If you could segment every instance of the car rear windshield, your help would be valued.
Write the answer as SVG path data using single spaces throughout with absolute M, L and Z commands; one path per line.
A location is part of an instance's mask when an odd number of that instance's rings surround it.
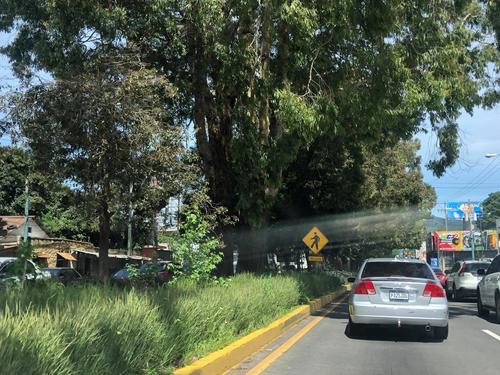
M 464 268 L 464 272 L 469 272 L 475 274 L 477 274 L 477 270 L 480 269 L 484 269 L 486 270 L 489 266 L 491 264 L 487 263 L 466 263 Z
M 430 269 L 426 264 L 422 263 L 396 262 L 367 262 L 362 273 L 362 278 L 375 277 L 404 277 L 413 278 L 434 279 L 434 275 Z

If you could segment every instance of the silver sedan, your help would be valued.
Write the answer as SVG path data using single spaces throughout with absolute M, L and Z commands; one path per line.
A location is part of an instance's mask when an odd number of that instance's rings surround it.
M 365 260 L 356 278 L 348 280 L 354 283 L 349 299 L 349 331 L 350 335 L 356 335 L 364 325 L 393 325 L 399 327 L 404 325 L 423 326 L 427 332 L 432 330 L 435 338 L 442 340 L 448 338 L 448 307 L 445 292 L 435 274 L 426 262 L 419 260 L 413 260 L 386 258 Z

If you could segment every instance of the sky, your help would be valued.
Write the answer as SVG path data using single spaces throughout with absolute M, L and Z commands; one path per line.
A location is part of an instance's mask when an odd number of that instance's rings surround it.
M 425 168 L 428 161 L 436 157 L 437 152 L 436 137 L 432 134 L 420 134 L 416 137 L 421 140 L 421 149 L 419 153 L 422 158 L 422 169 L 424 176 L 424 181 L 432 185 L 436 189 L 438 203 L 432 213 L 437 216 L 444 216 L 444 202 L 469 201 L 482 201 L 492 192 L 500 191 L 500 105 L 490 110 L 476 108 L 472 116 L 464 113 L 458 120 L 461 144 L 459 161 L 452 167 L 448 169 L 444 176 L 438 178 Z M 485 158 L 486 153 L 497 153 L 499 156 L 494 158 Z
M 425 168 L 428 161 L 436 157 L 437 152 L 436 137 L 430 133 L 416 135 L 421 142 L 421 149 L 419 154 L 422 158 L 422 169 L 424 177 L 424 181 L 430 184 L 435 188 L 437 195 L 437 204 L 432 213 L 437 216 L 444 216 L 443 206 L 444 202 L 467 201 L 483 201 L 491 192 L 500 191 L 500 105 L 488 111 L 477 107 L 472 116 L 464 113 L 458 120 L 461 142 L 460 157 L 456 165 L 446 171 L 444 176 L 438 178 Z M 9 62 L 5 56 L 0 53 L 0 90 L 15 87 L 17 83 L 10 69 Z M 13 38 L 13 34 L 0 33 L 0 46 L 4 46 Z M 0 140 L 0 145 L 5 145 L 10 143 L 8 136 L 3 136 Z M 498 153 L 499 157 L 488 159 L 484 157 L 485 153 Z

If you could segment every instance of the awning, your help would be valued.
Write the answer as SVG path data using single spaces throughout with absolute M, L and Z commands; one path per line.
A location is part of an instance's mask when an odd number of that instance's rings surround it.
M 46 253 L 42 252 L 38 252 L 40 253 L 35 253 L 35 257 L 38 258 L 50 258 L 50 255 Z
M 59 252 L 56 254 L 66 260 L 71 261 L 76 261 L 76 257 L 75 259 L 70 253 Z

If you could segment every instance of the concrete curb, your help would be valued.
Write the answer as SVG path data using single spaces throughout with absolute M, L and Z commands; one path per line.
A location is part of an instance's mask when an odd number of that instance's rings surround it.
M 335 291 L 312 301 L 307 305 L 303 305 L 265 327 L 253 332 L 248 335 L 209 355 L 196 361 L 190 365 L 178 369 L 173 372 L 174 375 L 207 375 L 222 374 L 285 332 L 300 321 L 313 313 L 340 296 L 349 290 L 349 286 L 345 285 Z

